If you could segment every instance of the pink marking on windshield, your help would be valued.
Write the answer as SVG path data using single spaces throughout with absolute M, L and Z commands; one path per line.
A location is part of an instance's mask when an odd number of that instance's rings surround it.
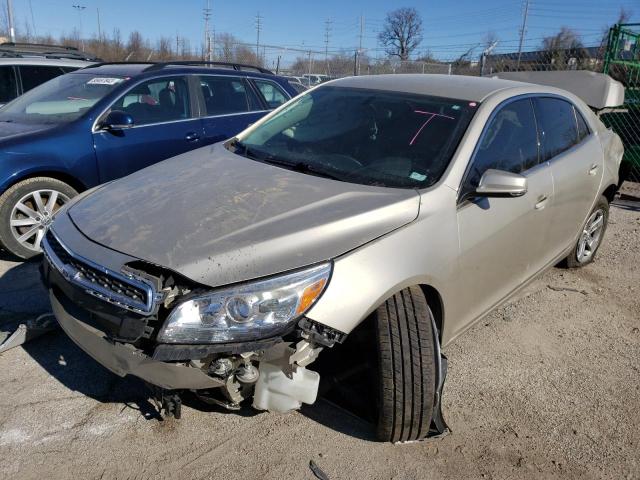
M 408 145 L 412 146 L 421 132 L 427 125 L 437 114 L 431 114 L 431 115 L 423 124 L 418 130 Z
M 445 115 L 432 112 L 423 111 L 419 110 L 414 110 L 414 113 L 422 114 L 426 115 L 430 115 L 442 117 L 454 120 L 456 118 Z

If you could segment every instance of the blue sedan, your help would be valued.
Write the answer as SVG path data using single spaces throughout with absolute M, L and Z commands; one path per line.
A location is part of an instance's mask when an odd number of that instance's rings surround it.
M 231 64 L 215 64 L 199 65 L 177 63 L 141 64 L 99 64 L 58 77 L 23 95 L 0 110 L 0 247 L 25 260 L 39 253 L 41 240 L 53 214 L 75 195 L 91 187 L 123 176 L 175 155 L 230 138 L 298 93 L 287 80 L 261 68 Z

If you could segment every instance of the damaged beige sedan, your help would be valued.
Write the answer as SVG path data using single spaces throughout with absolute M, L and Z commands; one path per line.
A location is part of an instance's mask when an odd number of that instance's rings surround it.
M 134 375 L 153 385 L 167 413 L 180 416 L 180 394 L 189 390 L 205 401 L 233 410 L 250 401 L 255 409 L 284 412 L 315 402 L 323 375 L 323 395 L 337 395 L 359 406 L 376 425 L 380 441 L 411 441 L 447 432 L 439 407 L 447 365 L 441 349 L 546 268 L 564 260 L 572 268 L 591 263 L 603 238 L 623 152 L 621 142 L 578 97 L 556 88 L 498 79 L 429 75 L 394 75 L 350 78 L 329 82 L 298 96 L 233 139 L 170 159 L 77 197 L 58 213 L 43 242 L 43 274 L 57 319 L 68 336 L 97 361 L 120 376 Z

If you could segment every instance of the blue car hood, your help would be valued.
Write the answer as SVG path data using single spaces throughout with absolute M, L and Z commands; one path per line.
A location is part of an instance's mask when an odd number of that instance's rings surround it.
M 1 121 L 0 122 L 0 141 L 18 136 L 29 134 L 53 128 L 56 125 L 38 124 L 29 124 Z

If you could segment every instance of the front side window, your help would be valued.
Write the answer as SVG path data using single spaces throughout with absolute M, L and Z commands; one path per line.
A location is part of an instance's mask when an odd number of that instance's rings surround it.
M 254 81 L 260 92 L 270 109 L 273 109 L 278 107 L 290 99 L 284 92 L 281 87 L 272 82 L 259 80 L 254 80 Z
M 17 97 L 17 84 L 14 70 L 12 66 L 2 66 L 0 69 L 0 103 L 4 104 L 12 100 Z
M 541 140 L 543 151 L 543 161 L 549 160 L 567 150 L 576 144 L 578 140 L 577 133 L 576 118 L 573 109 L 573 105 L 566 101 L 558 98 L 544 97 L 546 98 L 536 98 L 534 103 L 535 105 L 536 117 L 541 130 Z
M 326 86 L 305 93 L 297 97 L 276 114 L 231 142 L 227 147 L 237 154 L 312 175 L 324 176 L 347 182 L 402 188 L 423 188 L 434 184 L 444 172 L 477 107 L 476 102 L 396 92 L 331 86 Z
M 20 65 L 19 68 L 21 80 L 22 82 L 23 92 L 26 92 L 45 82 L 58 76 L 64 73 L 62 69 L 56 66 Z
M 186 119 L 190 117 L 190 109 L 187 78 L 180 75 L 150 80 L 134 86 L 112 105 L 111 110 L 119 110 L 132 115 L 135 125 L 146 125 Z
M 485 129 L 467 175 L 466 187 L 473 190 L 477 187 L 481 177 L 487 169 L 496 169 L 516 173 L 521 173 L 538 164 L 538 144 L 536 124 L 531 101 L 529 98 L 512 102 L 501 108 L 497 112 Z
M 19 97 L 0 111 L 0 121 L 36 124 L 56 124 L 69 122 L 78 118 L 125 80 L 123 77 L 85 73 L 73 73 L 57 77 L 39 86 Z
M 206 109 L 206 115 L 210 116 L 230 114 L 259 110 L 259 101 L 243 79 L 229 76 L 200 76 L 200 83 Z

